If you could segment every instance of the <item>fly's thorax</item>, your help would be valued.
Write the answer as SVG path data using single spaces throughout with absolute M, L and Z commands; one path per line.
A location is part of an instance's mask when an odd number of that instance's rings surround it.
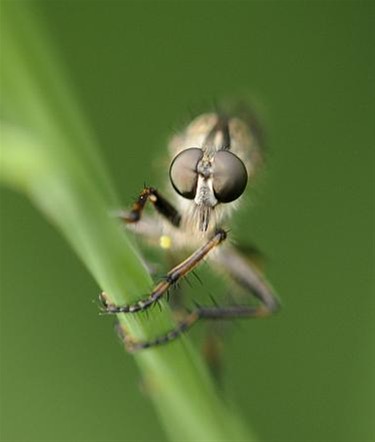
M 218 119 L 218 115 L 214 113 L 206 113 L 208 114 L 203 114 L 197 117 L 186 127 L 184 131 L 180 132 L 172 137 L 169 143 L 169 151 L 172 159 L 180 152 L 188 147 L 202 147 L 208 134 L 216 124 Z
M 229 129 L 231 140 L 231 151 L 235 154 L 244 162 L 249 178 L 253 177 L 263 161 L 262 150 L 256 135 L 253 132 L 248 124 L 240 118 L 235 117 L 229 120 Z

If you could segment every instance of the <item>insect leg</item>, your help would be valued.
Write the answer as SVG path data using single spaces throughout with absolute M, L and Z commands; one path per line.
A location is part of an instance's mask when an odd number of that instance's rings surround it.
M 261 303 L 259 307 L 259 315 L 269 315 L 277 311 L 280 306 L 277 296 L 271 286 L 261 274 L 255 265 L 247 260 L 238 252 L 234 246 L 228 246 L 219 250 L 212 258 L 212 262 L 218 266 L 223 271 L 237 284 L 244 289 L 251 295 L 255 296 Z
M 140 300 L 135 303 L 121 306 L 117 306 L 109 303 L 105 293 L 101 293 L 101 300 L 104 306 L 104 311 L 110 314 L 125 313 L 135 313 L 146 309 L 157 302 L 166 293 L 168 289 L 200 264 L 204 258 L 208 255 L 211 250 L 215 248 L 226 239 L 226 232 L 221 229 L 216 231 L 215 235 L 210 240 L 197 250 L 181 263 L 168 272 L 164 280 L 157 284 L 152 291 L 150 295 Z
M 133 352 L 152 347 L 166 344 L 174 340 L 187 331 L 200 319 L 219 320 L 242 318 L 249 318 L 264 317 L 270 315 L 270 310 L 263 306 L 257 307 L 253 307 L 242 305 L 237 306 L 219 307 L 200 307 L 188 314 L 184 320 L 180 322 L 176 327 L 169 332 L 150 341 L 133 341 L 129 336 L 125 336 L 124 341 L 126 348 L 129 352 Z
M 126 223 L 137 223 L 141 219 L 142 213 L 147 201 L 151 202 L 157 211 L 159 213 L 164 217 L 173 225 L 178 228 L 181 220 L 181 216 L 171 203 L 160 194 L 155 188 L 146 186 L 140 194 L 136 201 L 134 203 L 130 211 L 131 212 L 120 212 L 119 217 Z
M 200 307 L 188 314 L 184 320 L 180 322 L 176 327 L 167 333 L 149 341 L 134 341 L 128 336 L 123 337 L 126 348 L 129 352 L 133 352 L 152 347 L 166 344 L 174 340 L 187 331 L 200 319 L 218 320 L 251 317 L 262 317 L 267 316 L 268 312 L 264 307 L 234 306 L 222 307 L 213 307 Z
M 195 311 L 188 314 L 183 321 L 182 321 L 173 329 L 169 332 L 152 340 L 148 341 L 134 341 L 130 336 L 122 332 L 123 340 L 126 350 L 130 352 L 134 352 L 145 349 L 166 344 L 174 340 L 180 336 L 192 327 L 197 321 L 199 317 L 196 311 Z
M 150 341 L 140 342 L 134 342 L 129 339 L 125 340 L 126 347 L 130 351 L 135 351 L 165 344 L 175 339 L 185 332 L 200 319 L 213 320 L 227 320 L 239 318 L 258 318 L 270 316 L 279 309 L 279 302 L 272 289 L 255 268 L 249 265 L 233 247 L 224 247 L 215 255 L 214 260 L 217 264 L 225 265 L 225 269 L 239 285 L 246 289 L 260 301 L 259 306 L 239 305 L 232 305 L 223 307 L 215 306 L 199 306 L 194 310 L 172 330 L 168 333 Z

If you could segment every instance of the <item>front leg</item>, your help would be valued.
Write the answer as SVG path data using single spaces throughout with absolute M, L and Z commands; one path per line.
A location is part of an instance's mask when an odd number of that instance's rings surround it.
M 118 215 L 122 220 L 127 223 L 137 223 L 141 219 L 142 213 L 147 202 L 150 201 L 158 212 L 171 223 L 174 227 L 179 227 L 181 220 L 181 216 L 171 203 L 160 194 L 155 188 L 146 186 L 140 194 L 136 201 L 134 203 L 129 213 L 122 212 Z
M 168 272 L 164 280 L 157 284 L 152 291 L 150 295 L 145 298 L 140 300 L 135 303 L 121 306 L 117 306 L 109 303 L 106 295 L 103 291 L 101 295 L 101 300 L 104 306 L 104 311 L 110 314 L 127 313 L 134 313 L 145 310 L 162 298 L 162 297 L 172 285 L 176 283 L 201 263 L 204 258 L 208 255 L 210 251 L 214 249 L 226 239 L 226 232 L 220 228 L 209 241 L 188 257 L 188 258 Z

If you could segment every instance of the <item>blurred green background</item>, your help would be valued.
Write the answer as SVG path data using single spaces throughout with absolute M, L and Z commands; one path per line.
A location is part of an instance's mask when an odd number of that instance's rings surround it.
M 103 157 L 126 206 L 146 181 L 156 185 L 162 184 L 154 164 L 164 155 L 168 136 L 190 115 L 210 108 L 213 102 L 226 97 L 252 97 L 265 128 L 270 152 L 265 176 L 255 192 L 254 202 L 239 212 L 232 232 L 240 243 L 255 242 L 268 256 L 267 274 L 283 300 L 283 311 L 273 320 L 244 322 L 227 337 L 224 352 L 224 388 L 263 441 L 374 441 L 374 220 L 374 81 L 373 32 L 374 6 L 371 2 L 136 2 L 69 1 L 35 2 L 33 6 L 66 65 L 78 99 L 101 143 Z M 131 356 L 124 353 L 114 334 L 111 319 L 100 317 L 94 301 L 99 289 L 55 229 L 45 221 L 24 197 L 2 188 L 1 193 L 1 435 L 3 441 L 166 440 L 146 395 L 141 392 L 139 376 Z

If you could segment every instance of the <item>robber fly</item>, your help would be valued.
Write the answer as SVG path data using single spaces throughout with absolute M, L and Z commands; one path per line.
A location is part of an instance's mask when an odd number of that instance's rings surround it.
M 129 212 L 122 212 L 121 217 L 126 224 L 133 225 L 136 232 L 156 241 L 164 248 L 169 248 L 173 250 L 182 249 L 190 253 L 187 258 L 168 272 L 161 282 L 157 283 L 149 295 L 133 304 L 119 306 L 109 303 L 104 292 L 101 297 L 106 312 L 113 314 L 120 313 L 134 313 L 143 311 L 155 304 L 181 279 L 207 259 L 230 276 L 233 281 L 258 300 L 257 305 L 199 306 L 188 312 L 175 328 L 168 333 L 151 341 L 139 342 L 127 341 L 128 350 L 133 351 L 167 343 L 175 339 L 187 330 L 200 319 L 210 320 L 240 318 L 255 318 L 269 316 L 279 308 L 279 303 L 272 289 L 256 268 L 243 257 L 230 242 L 225 226 L 233 211 L 237 209 L 248 184 L 262 160 L 262 152 L 258 138 L 250 120 L 217 112 L 200 115 L 189 124 L 184 131 L 174 136 L 169 143 L 169 149 L 171 160 L 169 170 L 169 186 L 173 200 L 170 201 L 155 188 L 146 186 L 141 193 Z M 148 200 L 158 213 L 153 217 L 142 214 Z

